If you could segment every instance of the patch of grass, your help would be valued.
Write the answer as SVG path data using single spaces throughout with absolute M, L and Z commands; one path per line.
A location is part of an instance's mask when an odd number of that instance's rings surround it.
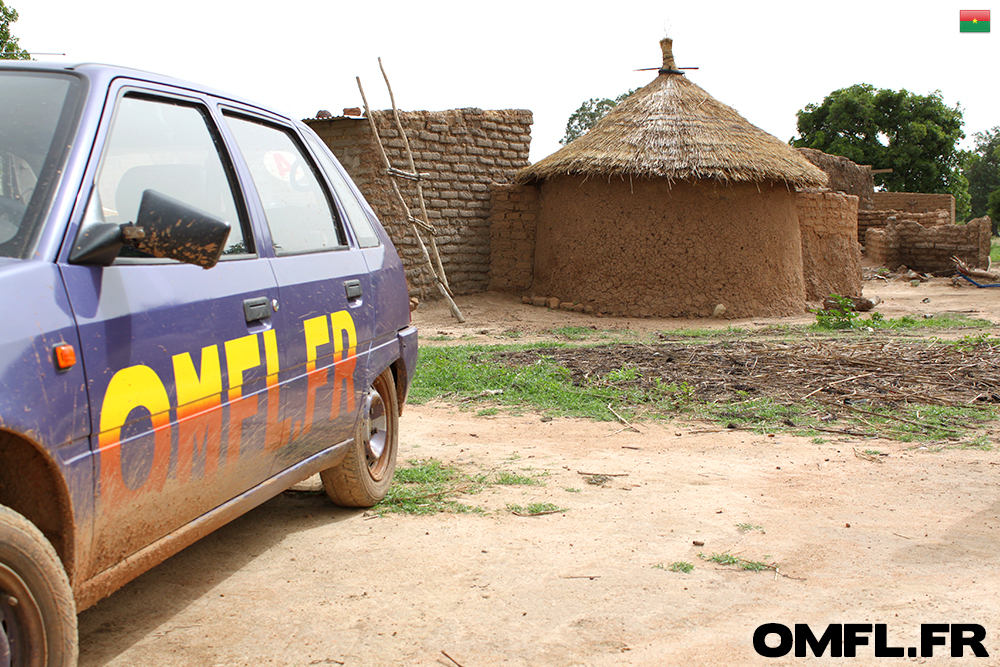
M 755 531 L 758 531 L 763 534 L 765 531 L 763 527 L 759 525 L 748 523 L 742 523 L 735 525 L 739 532 L 743 533 Z
M 631 404 L 632 391 L 609 386 L 580 388 L 574 386 L 568 370 L 545 357 L 530 365 L 509 365 L 492 358 L 490 353 L 494 351 L 521 349 L 516 347 L 471 345 L 455 347 L 426 347 L 420 349 L 418 369 L 410 393 L 409 401 L 417 405 L 444 395 L 467 399 L 485 398 L 493 403 L 512 407 L 531 406 L 554 416 L 571 416 L 591 418 L 597 421 L 608 421 L 616 418 L 607 408 L 608 403 Z
M 625 419 L 667 419 L 681 411 L 729 427 L 766 435 L 785 433 L 812 438 L 818 444 L 828 441 L 830 433 L 944 444 L 980 435 L 974 431 L 997 416 L 987 403 L 968 407 L 934 406 L 883 401 L 872 404 L 845 400 L 826 392 L 814 392 L 804 399 L 768 396 L 768 387 L 751 385 L 718 401 L 698 398 L 696 376 L 690 383 L 666 380 L 656 375 L 646 375 L 640 362 L 626 361 L 603 375 L 584 376 L 556 362 L 563 350 L 580 348 L 563 344 L 544 347 L 519 345 L 428 346 L 421 349 L 417 373 L 409 396 L 412 403 L 421 403 L 436 397 L 460 402 L 465 407 L 487 417 L 505 410 L 534 409 L 549 417 L 575 416 L 600 421 L 618 420 L 612 410 Z M 1000 342 L 983 332 L 941 345 L 951 345 L 960 350 L 976 349 L 981 357 L 985 346 L 1000 346 Z M 475 407 L 477 400 L 489 401 L 486 406 Z M 723 340 L 718 349 L 734 344 Z M 529 349 L 532 355 L 518 354 Z
M 750 398 L 732 403 L 714 403 L 701 406 L 698 411 L 704 416 L 732 428 L 740 428 L 763 434 L 772 433 L 779 430 L 783 431 L 808 429 L 808 424 L 813 423 L 815 419 L 807 419 L 802 416 L 808 404 L 798 405 L 784 405 L 768 397 Z M 745 392 L 741 392 L 741 396 L 749 396 Z
M 499 471 L 490 476 L 490 482 L 494 484 L 510 486 L 539 486 L 544 484 L 536 477 L 524 475 L 508 471 Z
M 553 329 L 552 328 L 551 333 L 559 337 L 577 341 L 589 339 L 597 333 L 595 328 L 576 326 L 567 326 Z
M 517 329 L 507 329 L 500 333 L 500 336 L 507 338 L 516 339 L 522 337 L 523 333 Z
M 989 333 L 984 333 L 973 335 L 967 335 L 958 340 L 952 341 L 947 341 L 946 344 L 961 352 L 969 353 L 978 349 L 982 346 L 986 346 L 996 348 L 1000 343 L 1000 339 L 992 338 Z
M 447 335 L 433 335 L 431 336 L 422 336 L 423 339 L 429 341 L 435 341 L 435 342 L 456 340 L 455 336 Z
M 561 508 L 550 502 L 535 502 L 526 506 L 522 506 L 517 504 L 507 504 L 507 509 L 510 513 L 522 516 L 536 516 L 559 513 L 565 513 L 567 509 Z
M 493 407 L 485 408 L 478 411 L 476 413 L 477 416 L 492 416 L 496 415 L 500 412 L 499 408 Z
M 682 561 L 678 561 L 670 564 L 667 569 L 672 572 L 678 572 L 687 574 L 693 571 L 694 567 L 692 563 Z
M 960 449 L 975 449 L 983 451 L 994 451 L 995 448 L 987 436 L 983 435 L 984 436 L 978 436 L 967 442 L 960 442 L 953 448 Z
M 446 512 L 455 513 L 484 513 L 484 510 L 467 505 L 454 500 L 454 496 L 471 490 L 471 480 L 458 468 L 446 465 L 435 459 L 426 460 L 410 460 L 407 466 L 398 468 L 395 473 L 393 483 L 384 500 L 373 509 L 379 514 L 396 513 L 423 515 Z
M 566 492 L 573 493 L 581 493 L 581 489 L 573 487 L 567 487 L 564 489 Z
M 994 265 L 1000 264 L 1000 237 L 993 237 L 991 240 L 991 247 L 990 254 L 991 264 Z
M 766 563 L 761 561 L 752 561 L 732 554 L 727 551 L 720 554 L 715 552 L 711 556 L 707 556 L 702 553 L 698 554 L 700 559 L 726 566 L 734 566 L 742 570 L 757 572 L 770 569 L 772 570 L 776 569 L 775 565 Z
M 622 368 L 611 371 L 606 376 L 606 380 L 613 384 L 621 382 L 629 382 L 634 381 L 639 378 L 640 374 L 639 369 L 633 366 L 623 366 Z
M 872 312 L 866 319 L 856 312 L 830 311 L 816 311 L 817 322 L 806 327 L 808 331 L 825 331 L 851 329 L 867 329 L 891 331 L 922 329 L 990 328 L 994 325 L 989 321 L 970 317 L 961 313 L 938 313 L 928 317 L 921 317 L 908 315 L 897 318 L 886 319 L 880 312 Z

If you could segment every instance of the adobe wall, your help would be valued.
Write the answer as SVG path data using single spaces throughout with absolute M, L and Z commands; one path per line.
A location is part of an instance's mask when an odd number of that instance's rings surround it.
M 896 192 L 874 192 L 874 209 L 887 210 L 893 210 L 911 213 L 930 213 L 940 210 L 945 210 L 949 212 L 948 224 L 955 223 L 955 202 L 952 194 L 939 194 Z
M 493 183 L 490 190 L 491 200 L 490 222 L 491 232 L 491 244 L 489 289 L 493 291 L 512 292 L 523 292 L 531 287 L 533 276 L 533 264 L 539 204 L 539 187 L 535 185 L 516 185 Z
M 599 312 L 633 316 L 711 316 L 718 303 L 726 306 L 725 317 L 801 315 L 805 308 L 800 234 L 795 195 L 785 184 L 755 184 L 723 185 L 712 181 L 676 182 L 671 186 L 664 180 L 583 179 L 579 177 L 560 177 L 541 183 L 531 294 L 588 305 Z
M 828 178 L 827 190 L 837 191 L 856 196 L 859 201 L 858 210 L 870 210 L 876 208 L 873 197 L 874 193 L 873 179 L 870 167 L 859 165 L 845 157 L 827 154 L 818 150 L 806 148 L 798 148 L 799 153 L 809 161 L 827 174 Z
M 867 257 L 887 268 L 895 269 L 902 265 L 921 273 L 925 273 L 954 270 L 954 263 L 950 258 L 955 255 L 972 268 L 988 268 L 991 237 L 991 225 L 988 218 L 981 218 L 964 225 L 944 225 L 927 228 L 909 219 L 893 222 L 883 228 L 872 228 L 866 234 L 865 252 Z
M 437 231 L 436 238 L 448 280 L 454 294 L 466 294 L 482 291 L 488 288 L 491 250 L 490 213 L 490 184 L 509 181 L 515 172 L 528 164 L 532 112 L 525 110 L 485 110 L 467 108 L 443 111 L 400 111 L 400 116 L 408 138 L 418 172 L 426 174 L 422 183 L 429 220 Z M 334 152 L 386 227 L 405 265 L 411 295 L 423 298 L 440 298 L 415 237 L 386 174 L 367 118 L 308 119 L 307 122 Z M 372 112 L 392 166 L 409 172 L 403 139 L 397 131 L 391 110 Z M 399 179 L 399 184 L 413 216 L 421 214 L 414 182 Z M 424 235 L 429 250 L 429 239 Z
M 861 277 L 861 249 L 857 239 L 858 197 L 837 192 L 799 192 L 796 197 L 796 204 L 801 237 L 803 276 L 807 301 L 821 302 L 830 294 L 845 296 L 860 296 L 862 292 Z
M 893 210 L 858 211 L 858 240 L 862 242 L 866 237 L 868 229 L 877 228 L 884 228 L 890 224 L 906 220 L 918 223 L 925 228 L 953 224 L 952 218 L 948 211 L 944 209 L 921 213 Z

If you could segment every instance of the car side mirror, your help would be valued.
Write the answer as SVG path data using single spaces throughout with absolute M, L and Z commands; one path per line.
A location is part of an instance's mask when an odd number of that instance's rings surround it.
M 129 223 L 120 225 L 107 223 L 90 225 L 79 236 L 70 255 L 70 263 L 107 266 L 113 263 L 124 244 L 155 257 L 172 259 L 207 269 L 213 267 L 222 255 L 230 230 L 229 224 L 177 200 L 147 188 L 143 193 L 135 223 Z

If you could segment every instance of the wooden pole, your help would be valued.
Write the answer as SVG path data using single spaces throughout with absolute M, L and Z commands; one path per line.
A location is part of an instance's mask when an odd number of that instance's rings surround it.
M 411 228 L 421 250 L 424 259 L 439 290 L 448 303 L 453 316 L 461 323 L 465 322 L 464 316 L 453 299 L 449 288 L 438 276 L 428 251 L 420 235 L 419 230 L 409 213 L 409 208 L 395 180 L 390 175 L 390 181 L 403 209 L 404 216 L 411 221 Z M 373 135 L 378 146 L 385 166 L 387 170 L 392 169 L 388 156 L 382 143 L 373 116 L 366 99 L 361 82 L 359 77 L 355 77 L 362 97 L 365 110 Z
M 382 64 L 381 58 L 377 58 L 379 63 L 390 97 L 394 117 L 397 129 L 403 139 L 411 172 L 417 174 L 416 168 L 411 149 L 398 112 L 389 80 Z M 440 255 L 436 243 L 435 235 L 431 234 L 430 239 L 439 274 L 446 287 L 450 293 L 450 288 Z M 421 183 L 418 177 L 416 183 L 417 193 L 422 216 L 425 223 L 430 224 L 425 204 Z

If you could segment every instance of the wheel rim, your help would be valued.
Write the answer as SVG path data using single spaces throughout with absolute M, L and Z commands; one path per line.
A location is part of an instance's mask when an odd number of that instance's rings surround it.
M 369 473 L 374 480 L 380 480 L 383 476 L 390 460 L 388 422 L 384 400 L 376 387 L 369 391 L 366 396 L 364 406 L 364 421 L 363 426 L 365 453 Z
M 0 564 L 0 623 L 4 629 L 0 640 L 0 667 L 43 667 L 46 663 L 46 639 L 44 625 L 39 607 L 27 586 L 17 573 L 4 564 Z M 5 649 L 7 654 L 5 663 L 4 658 Z
M 0 608 L 0 667 L 10 667 L 10 650 L 6 627 L 5 616 L 4 612 Z

